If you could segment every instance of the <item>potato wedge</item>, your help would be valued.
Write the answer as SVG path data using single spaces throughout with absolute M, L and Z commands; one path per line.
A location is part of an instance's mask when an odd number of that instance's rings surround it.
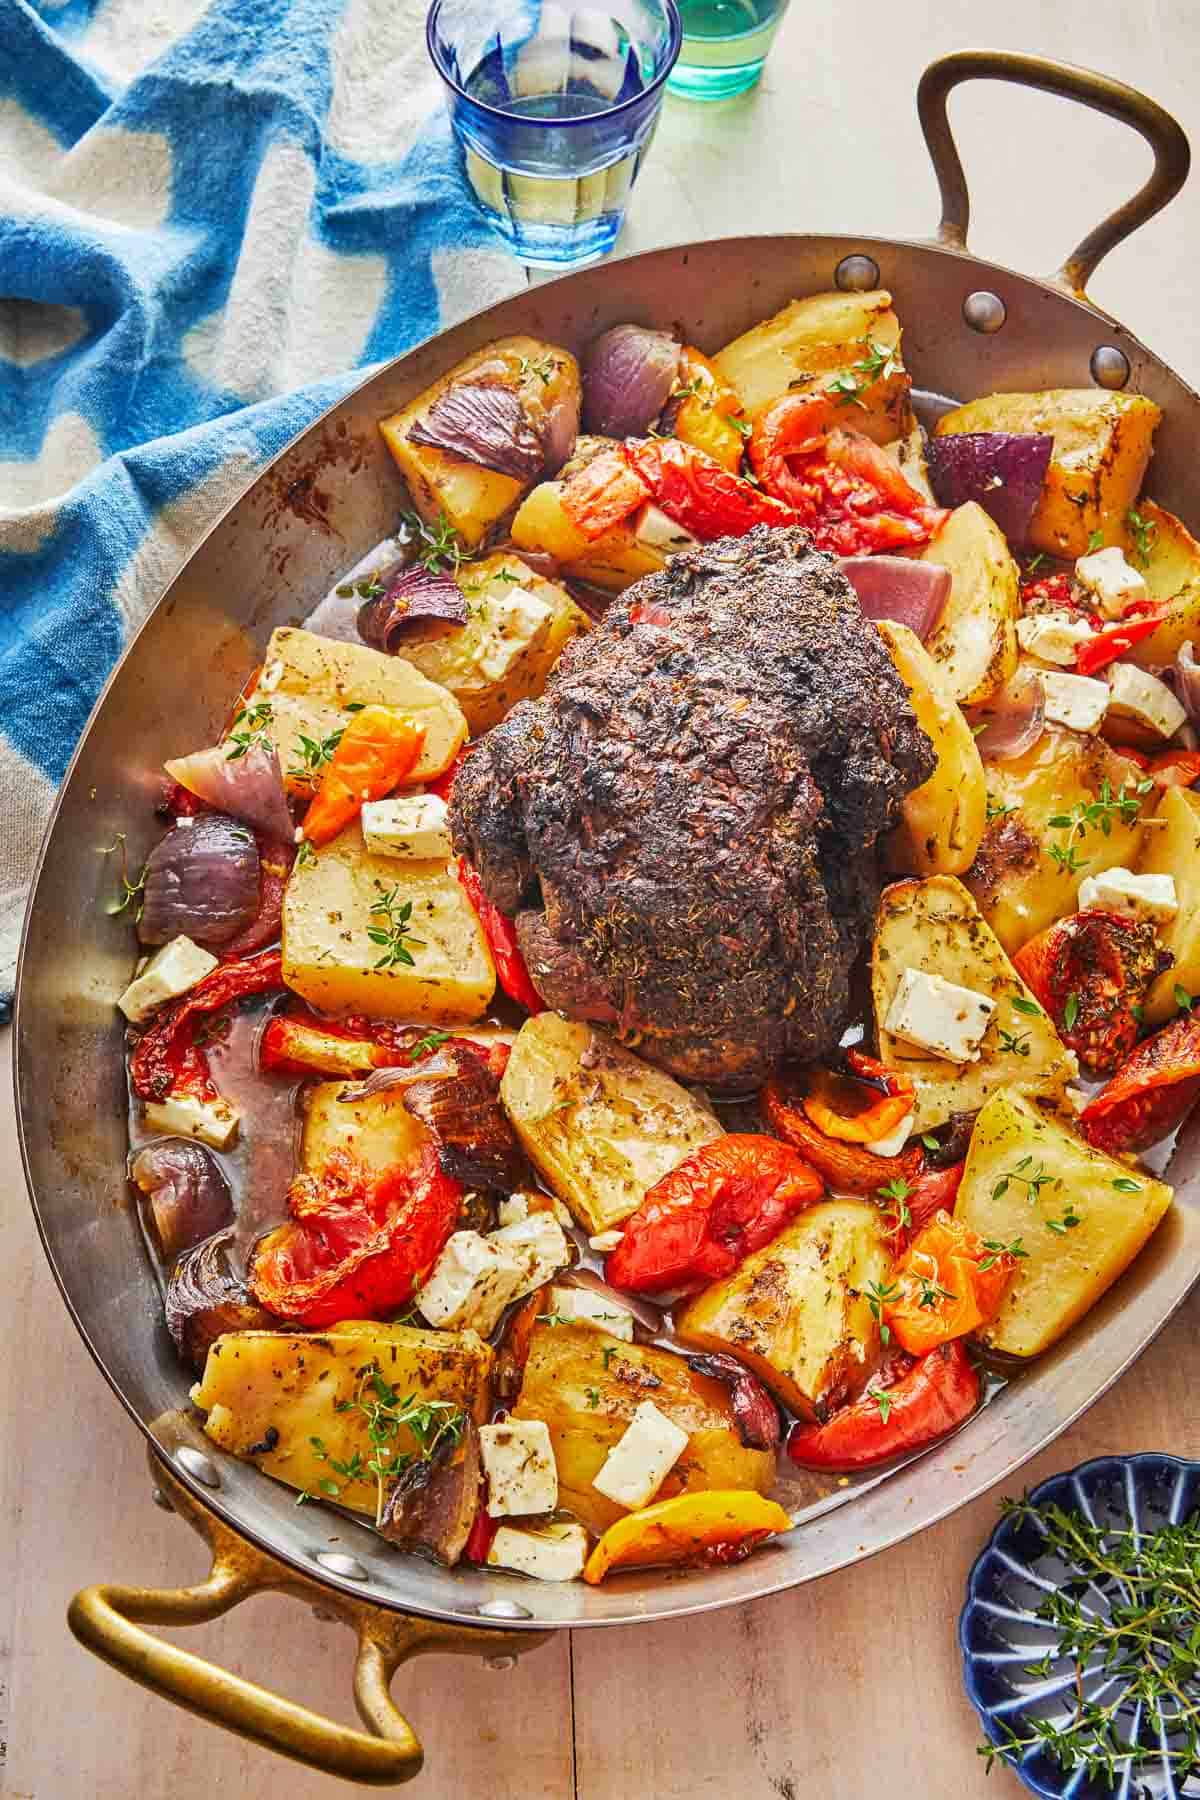
M 808 1208 L 770 1243 L 748 1257 L 730 1277 L 703 1290 L 675 1315 L 679 1341 L 699 1349 L 730 1353 L 750 1367 L 789 1409 L 806 1419 L 820 1418 L 861 1394 L 879 1362 L 879 1329 L 867 1298 L 873 1284 L 885 1285 L 892 1259 L 882 1230 L 880 1208 L 864 1200 L 826 1200 Z
M 265 654 L 262 677 L 249 703 L 251 707 L 269 707 L 269 713 L 256 720 L 277 748 L 286 786 L 294 795 L 311 796 L 313 783 L 301 742 L 302 735 L 319 744 L 346 726 L 355 708 L 373 704 L 387 705 L 411 717 L 425 734 L 420 756 L 404 785 L 414 785 L 430 780 L 447 768 L 467 738 L 467 722 L 456 699 L 403 658 L 388 656 L 364 645 L 332 640 L 298 628 L 279 627 L 273 633 Z
M 690 1437 L 686 1448 L 658 1492 L 659 1500 L 681 1492 L 714 1489 L 748 1489 L 766 1493 L 776 1477 L 773 1454 L 744 1447 L 736 1430 L 728 1392 L 721 1384 L 692 1372 L 683 1358 L 652 1346 L 628 1343 L 590 1327 L 539 1323 L 533 1330 L 520 1396 L 513 1410 L 516 1419 L 541 1419 L 549 1428 L 558 1471 L 560 1503 L 596 1533 L 602 1532 L 626 1511 L 591 1486 L 610 1449 L 621 1438 L 638 1404 L 648 1398 Z
M 404 1089 L 386 1089 L 367 1098 L 351 1102 L 340 1099 L 349 1084 L 344 1080 L 317 1082 L 305 1090 L 301 1100 L 302 1122 L 300 1161 L 305 1171 L 318 1172 L 327 1166 L 334 1151 L 345 1151 L 373 1172 L 382 1173 L 396 1166 L 411 1163 L 430 1140 L 425 1127 L 404 1108 Z
M 883 891 L 872 949 L 872 996 L 881 1060 L 909 1075 L 915 1083 L 914 1134 L 938 1126 L 957 1112 L 974 1112 L 997 1087 L 1020 1091 L 1051 1107 L 1065 1106 L 1064 1087 L 1078 1075 L 1077 1063 L 1010 962 L 964 886 L 953 877 L 935 876 L 924 881 L 900 881 Z M 888 1034 L 883 1024 L 905 969 L 921 970 L 990 997 L 996 1004 L 976 1062 L 960 1065 L 925 1054 Z
M 987 825 L 978 855 L 963 879 L 1009 956 L 1060 916 L 1074 910 L 1081 880 L 1113 866 L 1133 867 L 1142 837 L 1141 808 L 1148 812 L 1154 798 L 1137 793 L 1142 771 L 1102 739 L 1059 730 L 1046 730 L 1036 745 L 1020 758 L 985 765 L 992 819 Z M 1125 819 L 1119 811 L 1110 812 L 1108 833 L 1092 827 L 1081 833 L 1050 825 L 1050 819 L 1079 815 L 1080 808 L 1101 800 L 1107 783 L 1110 796 L 1139 800 L 1139 814 Z M 1069 868 L 1051 854 L 1056 849 L 1079 866 Z
M 914 632 L 904 626 L 886 620 L 878 624 L 898 672 L 907 687 L 917 721 L 931 741 L 938 763 L 930 780 L 904 798 L 901 823 L 892 833 L 885 848 L 889 868 L 917 875 L 962 874 L 974 860 L 985 830 L 987 793 L 985 773 L 976 741 L 946 681 L 943 669 L 934 662 Z
M 1127 561 L 1143 575 L 1150 598 L 1168 604 L 1157 629 L 1126 652 L 1126 659 L 1151 668 L 1171 663 L 1185 641 L 1200 644 L 1200 544 L 1177 517 L 1145 497 L 1137 502 L 1136 515 L 1142 530 L 1134 531 L 1126 514 L 1123 546 Z
M 408 435 L 415 424 L 424 419 L 441 395 L 467 378 L 477 382 L 484 378 L 515 388 L 530 420 L 537 429 L 550 409 L 564 400 L 579 411 L 580 377 L 576 359 L 565 350 L 527 336 L 516 336 L 491 343 L 457 364 L 411 404 L 380 423 L 381 432 L 408 486 L 418 513 L 435 523 L 441 514 L 471 548 L 477 546 L 492 527 L 515 506 L 531 483 L 481 467 L 476 463 L 432 447 L 412 443 Z
M 810 392 L 829 389 L 834 382 L 847 377 L 859 386 L 846 410 L 848 424 L 883 445 L 905 435 L 910 425 L 908 394 L 911 382 L 899 359 L 901 330 L 889 292 L 878 290 L 861 294 L 832 292 L 792 301 L 778 313 L 731 342 L 712 359 L 720 376 L 736 390 L 747 413 L 753 414 L 789 391 Z M 870 359 L 871 351 L 888 352 L 888 372 L 872 379 L 867 371 L 854 366 Z
M 1049 555 L 1072 560 L 1086 553 L 1091 534 L 1099 530 L 1107 544 L 1121 541 L 1126 513 L 1139 494 L 1151 453 L 1153 435 L 1162 410 L 1145 396 L 1096 388 L 997 394 L 969 402 L 940 418 L 936 435 L 992 431 L 1053 434 L 1054 446 L 1041 499 L 1035 511 L 1029 536 L 1032 547 Z
M 995 1319 L 980 1335 L 995 1350 L 1027 1358 L 1046 1349 L 1082 1317 L 1132 1261 L 1172 1203 L 1171 1187 L 1090 1147 L 1057 1122 L 1041 1115 L 1021 1094 L 1009 1089 L 992 1095 L 977 1119 L 954 1215 L 986 1240 L 1008 1244 L 1019 1238 L 1027 1256 L 1018 1261 L 1012 1283 Z
M 959 705 L 978 705 L 992 696 L 1015 673 L 1018 657 L 1016 622 L 1020 609 L 1018 568 L 997 525 L 977 503 L 970 502 L 955 509 L 920 555 L 922 560 L 948 567 L 952 577 L 951 593 L 941 618 L 925 643 L 926 652 L 943 671 L 947 687 Z
M 294 865 L 285 894 L 282 921 L 283 974 L 286 985 L 320 1010 L 445 1024 L 478 1019 L 488 1006 L 495 988 L 495 970 L 479 920 L 452 871 L 440 862 L 402 863 L 366 852 L 357 821 L 307 861 Z M 403 946 L 413 961 L 381 967 L 388 951 L 367 934 L 383 923 L 376 904 L 388 893 L 413 906 Z
M 938 503 L 931 487 L 926 456 L 925 434 L 920 422 L 914 422 L 911 428 L 905 435 L 883 446 L 892 460 L 896 462 L 908 482 L 922 497 L 927 504 L 935 507 Z
M 720 1123 L 685 1088 L 664 1073 L 640 1061 L 598 1029 L 547 1011 L 527 1021 L 518 1035 L 501 1083 L 501 1099 L 525 1150 L 550 1187 L 591 1234 L 613 1228 L 636 1210 L 648 1189 L 695 1148 L 722 1135 Z
M 559 561 L 565 575 L 617 593 L 644 575 L 659 572 L 667 563 L 664 553 L 654 545 L 638 540 L 635 521 L 617 525 L 597 539 L 589 539 L 578 530 L 561 505 L 562 481 L 543 482 L 528 495 L 512 521 L 512 539 L 519 549 L 548 552 Z
M 224 1334 L 210 1347 L 202 1379 L 192 1389 L 192 1401 L 207 1414 L 204 1429 L 213 1442 L 294 1488 L 320 1496 L 323 1482 L 335 1481 L 338 1503 L 374 1518 L 378 1499 L 375 1477 L 348 1479 L 335 1475 L 330 1462 L 348 1463 L 357 1451 L 365 1464 L 373 1453 L 364 1415 L 353 1409 L 339 1411 L 339 1404 L 356 1401 L 364 1373 L 375 1365 L 402 1402 L 409 1396 L 450 1402 L 481 1424 L 489 1411 L 493 1350 L 473 1332 L 430 1331 L 376 1322 L 344 1322 L 318 1334 L 251 1331 Z M 418 1448 L 410 1432 L 402 1427 L 391 1443 L 397 1456 Z M 315 1440 L 325 1447 L 325 1458 L 319 1457 Z
M 1153 819 L 1162 822 L 1145 830 L 1135 868 L 1138 873 L 1172 875 L 1179 909 L 1174 918 L 1158 926 L 1160 945 L 1174 957 L 1174 964 L 1154 984 L 1146 1001 L 1145 1015 L 1148 1022 L 1158 1026 L 1173 1017 L 1178 1009 L 1174 991 L 1178 985 L 1193 995 L 1200 992 L 1200 795 L 1183 787 L 1164 789 Z

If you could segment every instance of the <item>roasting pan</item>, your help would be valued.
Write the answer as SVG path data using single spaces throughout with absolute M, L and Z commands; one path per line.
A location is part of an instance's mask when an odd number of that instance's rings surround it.
M 1098 74 L 1022 55 L 963 51 L 934 62 L 919 83 L 918 110 L 942 194 L 936 244 L 850 236 L 776 235 L 691 243 L 600 266 L 533 289 L 473 317 L 379 370 L 291 444 L 220 519 L 167 590 L 108 682 L 69 769 L 43 849 L 25 928 L 16 1008 L 16 1095 L 25 1172 L 46 1253 L 79 1331 L 118 1397 L 149 1439 L 158 1500 L 179 1510 L 212 1544 L 213 1570 L 204 1584 L 179 1590 L 93 1587 L 75 1598 L 69 1618 L 77 1637 L 128 1675 L 203 1716 L 318 1768 L 379 1786 L 409 1778 L 421 1767 L 420 1743 L 389 1697 L 397 1664 L 422 1649 L 511 1656 L 558 1628 L 640 1623 L 747 1602 L 856 1562 L 926 1527 L 1012 1473 L 1059 1434 L 1124 1372 L 1184 1299 L 1200 1271 L 1200 1123 L 1174 1153 L 1178 1205 L 1120 1284 L 1061 1345 L 1010 1385 L 952 1441 L 818 1509 L 794 1532 L 741 1566 L 687 1575 L 621 1576 L 598 1588 L 546 1585 L 484 1571 L 454 1573 L 394 1552 L 367 1529 L 322 1507 L 296 1508 L 292 1494 L 211 1446 L 187 1411 L 189 1377 L 175 1358 L 125 1180 L 126 1120 L 118 997 L 130 974 L 128 930 L 104 914 L 113 876 L 97 850 L 124 830 L 136 868 L 152 839 L 150 788 L 164 759 L 214 738 L 219 722 L 274 626 L 299 622 L 335 579 L 391 530 L 402 488 L 375 424 L 488 339 L 525 331 L 580 350 L 598 331 L 627 318 L 682 330 L 686 339 L 712 349 L 798 296 L 835 287 L 888 287 L 905 328 L 905 360 L 918 389 L 963 398 L 996 390 L 1097 384 L 1145 392 L 1164 409 L 1151 476 L 1155 498 L 1187 519 L 1200 518 L 1200 397 L 1125 329 L 1087 300 L 1084 287 L 1102 256 L 1168 202 L 1186 179 L 1190 150 L 1181 128 L 1149 98 Z M 945 109 L 957 84 L 983 76 L 1078 100 L 1131 126 L 1152 146 L 1155 168 L 1143 188 L 1087 236 L 1055 276 L 1037 281 L 973 257 L 966 249 L 969 197 Z M 360 1636 L 354 1693 L 367 1733 L 336 1725 L 155 1638 L 144 1625 L 205 1621 L 267 1587 L 297 1595 L 352 1624 Z

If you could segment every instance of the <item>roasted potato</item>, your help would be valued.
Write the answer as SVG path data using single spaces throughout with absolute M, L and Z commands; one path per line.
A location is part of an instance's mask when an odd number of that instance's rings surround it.
M 648 1399 L 690 1436 L 688 1445 L 656 1496 L 662 1500 L 689 1489 L 751 1489 L 766 1493 L 775 1479 L 775 1455 L 742 1446 L 728 1393 L 721 1384 L 691 1371 L 683 1358 L 652 1346 L 629 1343 L 587 1326 L 553 1325 L 543 1322 L 534 1327 L 520 1395 L 512 1413 L 518 1419 L 541 1419 L 549 1428 L 558 1471 L 560 1504 L 599 1534 L 626 1511 L 591 1486 L 607 1455 L 625 1431 L 638 1404 Z
M 689 1092 L 668 1075 L 645 1064 L 594 1027 L 546 1011 L 526 1022 L 518 1035 L 501 1083 L 501 1099 L 525 1150 L 550 1187 L 591 1234 L 602 1232 L 620 1223 L 637 1209 L 649 1188 L 699 1145 L 723 1135 L 718 1121 Z
M 1101 739 L 1050 728 L 1023 757 L 986 765 L 990 818 L 977 857 L 963 879 L 1009 956 L 1060 916 L 1073 910 L 1081 880 L 1113 866 L 1133 867 L 1142 835 L 1141 810 L 1153 804 L 1137 792 L 1142 770 Z M 1102 799 L 1106 782 L 1111 799 L 1138 800 L 1139 813 L 1126 819 L 1118 808 L 1108 809 L 1106 830 L 1090 827 L 1081 832 L 1050 824 L 1051 819 L 1081 816 L 1080 809 Z
M 920 422 L 914 422 L 905 436 L 898 438 L 884 446 L 888 454 L 898 465 L 909 484 L 920 494 L 927 504 L 935 507 L 938 503 L 931 487 L 926 457 L 925 434 Z
M 980 1335 L 996 1351 L 1026 1357 L 1047 1349 L 1091 1307 L 1132 1261 L 1172 1203 L 1171 1188 L 1087 1145 L 1059 1123 L 1041 1115 L 1021 1094 L 1010 1088 L 992 1095 L 977 1119 L 954 1214 L 983 1239 L 1008 1245 L 1018 1238 L 1024 1251 L 998 1315 Z
M 966 403 L 942 417 L 936 427 L 937 435 L 991 431 L 1053 434 L 1054 446 L 1041 498 L 1031 522 L 1031 547 L 1054 557 L 1074 559 L 1086 553 L 1091 535 L 1100 530 L 1105 543 L 1121 542 L 1127 513 L 1139 493 L 1151 453 L 1153 435 L 1162 410 L 1145 396 L 1096 388 L 998 394 Z
M 879 1328 L 868 1299 L 873 1285 L 886 1285 L 892 1258 L 883 1234 L 879 1208 L 867 1201 L 845 1199 L 820 1202 L 804 1211 L 769 1244 L 748 1256 L 731 1276 L 701 1291 L 675 1317 L 679 1341 L 698 1349 L 730 1353 L 751 1368 L 787 1407 L 805 1419 L 820 1418 L 861 1394 L 879 1362 Z
M 312 796 L 312 768 L 303 750 L 302 736 L 319 745 L 346 726 L 355 709 L 372 704 L 386 705 L 411 717 L 424 733 L 423 749 L 405 785 L 427 782 L 447 768 L 467 738 L 467 721 L 455 698 L 404 658 L 389 656 L 363 645 L 333 640 L 301 629 L 281 627 L 272 632 L 259 682 L 247 705 L 255 710 L 254 725 L 267 733 L 277 749 L 286 787 L 294 794 Z
M 209 1349 L 202 1380 L 192 1388 L 193 1403 L 207 1414 L 204 1429 L 213 1441 L 291 1486 L 316 1496 L 328 1491 L 321 1484 L 334 1481 L 339 1504 L 375 1517 L 378 1495 L 374 1476 L 350 1479 L 334 1474 L 332 1462 L 349 1462 L 357 1451 L 365 1464 L 373 1453 L 363 1413 L 338 1407 L 357 1399 L 364 1374 L 374 1364 L 402 1403 L 410 1396 L 453 1403 L 479 1423 L 487 1418 L 493 1352 L 474 1332 L 429 1331 L 376 1322 L 343 1322 L 316 1334 L 252 1331 L 224 1334 Z M 391 1444 L 397 1456 L 418 1448 L 412 1434 L 402 1425 Z
M 1048 1018 L 1023 982 L 962 884 L 952 877 L 936 876 L 924 881 L 901 881 L 886 889 L 881 900 L 872 949 L 872 997 L 881 1059 L 912 1077 L 916 1091 L 913 1128 L 915 1134 L 945 1123 L 953 1114 L 977 1110 L 989 1094 L 1000 1087 L 1029 1094 L 1045 1105 L 1063 1106 L 1065 1087 L 1078 1073 L 1075 1057 L 1062 1043 Z M 905 969 L 921 970 L 986 996 L 997 1003 L 975 1062 L 960 1065 L 922 1052 L 887 1033 L 884 1023 Z
M 860 294 L 833 292 L 792 301 L 781 311 L 731 342 L 712 359 L 718 374 L 736 390 L 747 413 L 753 414 L 789 391 L 808 392 L 827 390 L 840 381 L 849 385 L 839 394 L 846 402 L 847 424 L 883 445 L 905 435 L 911 423 L 908 405 L 910 380 L 900 360 L 901 329 L 888 292 L 881 290 Z M 870 373 L 873 361 L 881 364 L 877 374 Z
M 1174 964 L 1154 983 L 1146 1003 L 1145 1016 L 1150 1024 L 1161 1025 L 1176 1014 L 1175 987 L 1180 986 L 1190 994 L 1200 993 L 1200 795 L 1186 788 L 1174 787 L 1164 790 L 1150 824 L 1145 830 L 1135 867 L 1138 873 L 1172 875 L 1179 909 L 1174 918 L 1158 925 L 1159 942 L 1174 957 Z
M 926 641 L 925 651 L 942 670 L 947 688 L 958 703 L 967 706 L 982 704 L 1007 682 L 1016 669 L 1018 657 L 1016 623 L 1020 608 L 1018 570 L 1000 528 L 976 502 L 970 502 L 955 509 L 920 555 L 922 560 L 948 567 L 953 581 L 944 612 Z
M 496 341 L 463 360 L 408 406 L 380 423 L 380 430 L 407 484 L 417 511 L 432 523 L 442 514 L 470 548 L 477 546 L 492 527 L 514 508 L 531 483 L 482 467 L 477 463 L 436 448 L 410 442 L 409 433 L 451 387 L 487 381 L 515 389 L 532 424 L 538 429 L 551 409 L 563 403 L 573 408 L 577 421 L 581 394 L 579 370 L 574 357 L 563 349 L 523 335 Z
M 1143 575 L 1150 598 L 1167 605 L 1157 629 L 1125 653 L 1125 659 L 1152 668 L 1171 663 L 1184 642 L 1193 641 L 1200 645 L 1200 544 L 1178 518 L 1146 498 L 1137 503 L 1136 511 L 1126 515 L 1123 548 L 1128 562 Z
M 666 553 L 654 544 L 641 541 L 637 535 L 639 515 L 610 529 L 597 539 L 588 539 L 574 524 L 561 504 L 562 481 L 549 481 L 533 489 L 519 509 L 512 523 L 512 539 L 519 549 L 547 552 L 558 560 L 565 575 L 617 593 L 644 575 L 659 572 L 666 565 Z
M 902 625 L 883 620 L 878 626 L 908 693 L 919 724 L 929 737 L 938 760 L 930 780 L 904 798 L 901 823 L 887 840 L 888 865 L 897 871 L 919 875 L 960 874 L 973 862 L 985 829 L 987 791 L 983 765 L 974 737 L 946 681 L 942 668 L 934 662 L 914 632 Z
M 366 851 L 357 821 L 305 862 L 294 865 L 285 894 L 282 919 L 283 976 L 287 985 L 314 1006 L 331 1013 L 363 1013 L 371 1017 L 417 1019 L 441 1025 L 478 1019 L 487 1008 L 495 988 L 495 968 L 479 920 L 452 871 L 440 862 L 402 862 Z M 385 896 L 412 907 L 403 936 L 394 941 L 412 961 L 388 961 L 389 947 L 371 939 L 368 932 L 387 928 L 379 903 Z
M 382 1173 L 395 1166 L 410 1163 L 430 1140 L 425 1127 L 405 1109 L 403 1088 L 385 1089 L 357 1102 L 340 1099 L 349 1084 L 343 1079 L 314 1083 L 304 1091 L 301 1102 L 302 1124 L 300 1160 L 305 1171 L 318 1172 L 327 1166 L 334 1151 L 344 1151 L 374 1172 Z

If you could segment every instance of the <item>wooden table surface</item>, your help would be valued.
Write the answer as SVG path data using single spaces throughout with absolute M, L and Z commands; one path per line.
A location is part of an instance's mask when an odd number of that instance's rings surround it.
M 993 1494 L 889 1554 L 791 1594 L 689 1622 L 560 1637 L 504 1673 L 470 1662 L 429 1659 L 401 1673 L 395 1688 L 427 1745 L 427 1768 L 413 1791 L 433 1797 L 697 1800 L 735 1794 L 742 1800 L 857 1800 L 885 1783 L 890 1800 L 998 1800 L 1019 1788 L 1006 1771 L 986 1779 L 974 1752 L 978 1726 L 962 1695 L 954 1632 L 967 1568 L 997 1516 Z M 206 1800 L 287 1792 L 291 1800 L 326 1800 L 338 1787 L 203 1725 L 119 1678 L 76 1646 L 63 1620 L 73 1590 L 96 1579 L 177 1583 L 203 1574 L 202 1548 L 189 1530 L 152 1506 L 143 1447 L 77 1339 L 41 1256 L 18 1169 L 5 1042 L 0 1087 L 0 1792 L 11 1800 Z M 866 0 L 795 0 L 759 92 L 718 108 L 669 102 L 622 248 L 746 230 L 851 230 L 926 237 L 936 224 L 936 200 L 911 101 L 921 67 L 941 51 L 980 43 L 1053 55 L 1114 73 L 1154 94 L 1200 141 L 1200 102 L 1194 86 L 1200 19 L 1194 0 L 1016 0 L 986 8 L 971 0 L 888 7 Z M 1117 125 L 1051 99 L 988 86 L 961 95 L 954 108 L 976 204 L 975 249 L 1014 266 L 1043 273 L 1148 170 L 1146 149 Z M 1198 1295 L 1112 1393 L 1024 1473 L 1029 1482 L 1096 1453 L 1154 1447 L 1200 1457 Z M 1180 200 L 1105 264 L 1093 293 L 1195 383 L 1200 377 L 1200 325 L 1190 284 L 1200 232 L 1200 176 Z M 186 1640 L 241 1672 L 349 1719 L 349 1636 L 288 1602 L 267 1597 Z

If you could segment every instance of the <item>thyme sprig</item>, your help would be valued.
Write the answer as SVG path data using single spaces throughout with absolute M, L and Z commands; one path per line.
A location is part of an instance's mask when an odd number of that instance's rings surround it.
M 316 1460 L 324 1462 L 345 1482 L 375 1478 L 377 1494 L 375 1526 L 381 1525 L 390 1487 L 416 1461 L 431 1461 L 440 1450 L 458 1444 L 466 1423 L 466 1413 L 455 1403 L 409 1394 L 403 1398 L 385 1379 L 374 1361 L 361 1373 L 354 1399 L 335 1402 L 335 1412 L 359 1415 L 365 1424 L 370 1450 L 366 1456 L 358 1450 L 348 1459 L 335 1459 L 319 1436 L 309 1438 Z M 332 1498 L 340 1497 L 341 1485 L 327 1477 L 318 1483 L 320 1491 Z M 404 1431 L 415 1440 L 415 1450 L 399 1452 L 396 1441 Z
M 1095 800 L 1080 802 L 1068 812 L 1052 815 L 1047 822 L 1050 830 L 1068 832 L 1065 846 L 1057 844 L 1051 845 L 1049 855 L 1063 873 L 1075 873 L 1087 866 L 1088 858 L 1079 856 L 1076 845 L 1089 831 L 1098 830 L 1106 837 L 1110 836 L 1116 821 L 1129 826 L 1137 820 L 1144 796 L 1154 788 L 1154 782 L 1148 778 L 1135 782 L 1123 782 L 1119 792 L 1114 794 L 1109 780 L 1105 777 Z
M 118 832 L 112 845 L 101 848 L 100 854 L 107 856 L 119 852 L 121 861 L 120 874 L 121 892 L 115 900 L 107 904 L 105 911 L 110 917 L 116 917 L 131 909 L 131 920 L 136 925 L 142 917 L 144 901 L 144 889 L 147 875 L 148 863 L 144 863 L 139 875 L 132 882 L 129 877 L 128 857 L 125 832 Z
M 273 706 L 268 702 L 258 702 L 253 705 L 239 709 L 232 722 L 225 752 L 226 760 L 239 760 L 257 745 L 271 751 L 273 744 L 268 728 L 273 720 Z
M 437 525 L 431 525 L 414 512 L 401 513 L 402 523 L 413 536 L 416 544 L 416 560 L 431 573 L 455 573 L 461 564 L 472 561 L 474 554 L 465 544 L 443 510 L 439 512 Z
M 376 969 L 387 969 L 397 965 L 416 966 L 407 944 L 418 945 L 422 942 L 411 935 L 410 924 L 412 912 L 412 900 L 400 901 L 398 886 L 386 891 L 380 890 L 379 898 L 371 905 L 370 915 L 374 923 L 367 928 L 368 939 L 382 949 L 382 953 L 372 966 Z

